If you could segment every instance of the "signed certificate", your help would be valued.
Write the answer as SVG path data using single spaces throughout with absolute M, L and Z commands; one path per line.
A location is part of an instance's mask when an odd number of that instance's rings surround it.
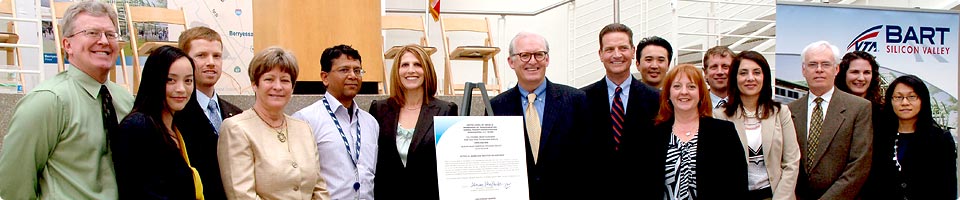
M 482 200 L 505 199 L 528 199 L 528 187 L 526 169 L 526 148 L 523 127 L 523 119 L 519 116 L 436 116 L 435 121 L 435 132 L 439 190 L 440 199 L 455 199 Z

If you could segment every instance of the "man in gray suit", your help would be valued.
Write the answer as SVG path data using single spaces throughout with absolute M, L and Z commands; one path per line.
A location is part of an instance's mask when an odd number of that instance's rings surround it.
M 802 73 L 809 86 L 809 93 L 789 104 L 797 131 L 798 141 L 801 145 L 801 172 L 798 182 L 796 192 L 798 199 L 856 199 L 867 177 L 871 164 L 873 131 L 871 103 L 866 100 L 835 89 L 834 81 L 839 69 L 840 53 L 837 47 L 825 41 L 817 41 L 805 47 L 802 53 Z

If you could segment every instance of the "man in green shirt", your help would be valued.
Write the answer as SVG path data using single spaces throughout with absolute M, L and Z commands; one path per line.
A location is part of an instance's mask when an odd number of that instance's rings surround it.
M 109 129 L 115 128 L 121 118 L 130 112 L 133 104 L 133 96 L 122 87 L 107 80 L 107 75 L 113 67 L 119 52 L 117 25 L 117 14 L 110 5 L 93 1 L 76 3 L 66 10 L 63 20 L 63 38 L 61 42 L 69 60 L 73 67 L 41 83 L 18 102 L 0 153 L 0 199 L 118 199 L 117 187 L 108 140 Z

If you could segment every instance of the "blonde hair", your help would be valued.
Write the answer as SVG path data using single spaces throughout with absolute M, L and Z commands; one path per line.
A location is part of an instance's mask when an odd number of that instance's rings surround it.
M 252 84 L 258 86 L 259 80 L 262 75 L 278 67 L 282 72 L 289 73 L 291 77 L 291 80 L 295 86 L 299 71 L 297 61 L 292 52 L 276 46 L 272 46 L 256 54 L 252 59 L 249 65 L 248 72 L 249 77 Z

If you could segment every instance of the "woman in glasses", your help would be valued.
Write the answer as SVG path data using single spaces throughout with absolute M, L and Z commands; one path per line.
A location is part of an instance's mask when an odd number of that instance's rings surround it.
M 374 100 L 369 108 L 370 112 L 379 123 L 380 130 L 378 142 L 377 173 L 375 179 L 375 197 L 379 199 L 439 199 L 433 122 L 435 116 L 456 116 L 458 110 L 456 104 L 434 98 L 437 91 L 437 81 L 435 69 L 430 57 L 420 45 L 405 45 L 394 59 L 393 69 L 390 76 L 390 97 L 383 100 Z
M 879 129 L 875 129 L 875 140 L 873 147 L 875 158 L 873 162 L 869 182 L 870 187 L 861 192 L 865 199 L 957 199 L 957 184 L 956 145 L 951 134 L 945 130 L 934 120 L 931 105 L 931 96 L 924 82 L 914 75 L 900 76 L 892 82 L 886 91 L 885 102 L 881 121 L 887 125 Z

